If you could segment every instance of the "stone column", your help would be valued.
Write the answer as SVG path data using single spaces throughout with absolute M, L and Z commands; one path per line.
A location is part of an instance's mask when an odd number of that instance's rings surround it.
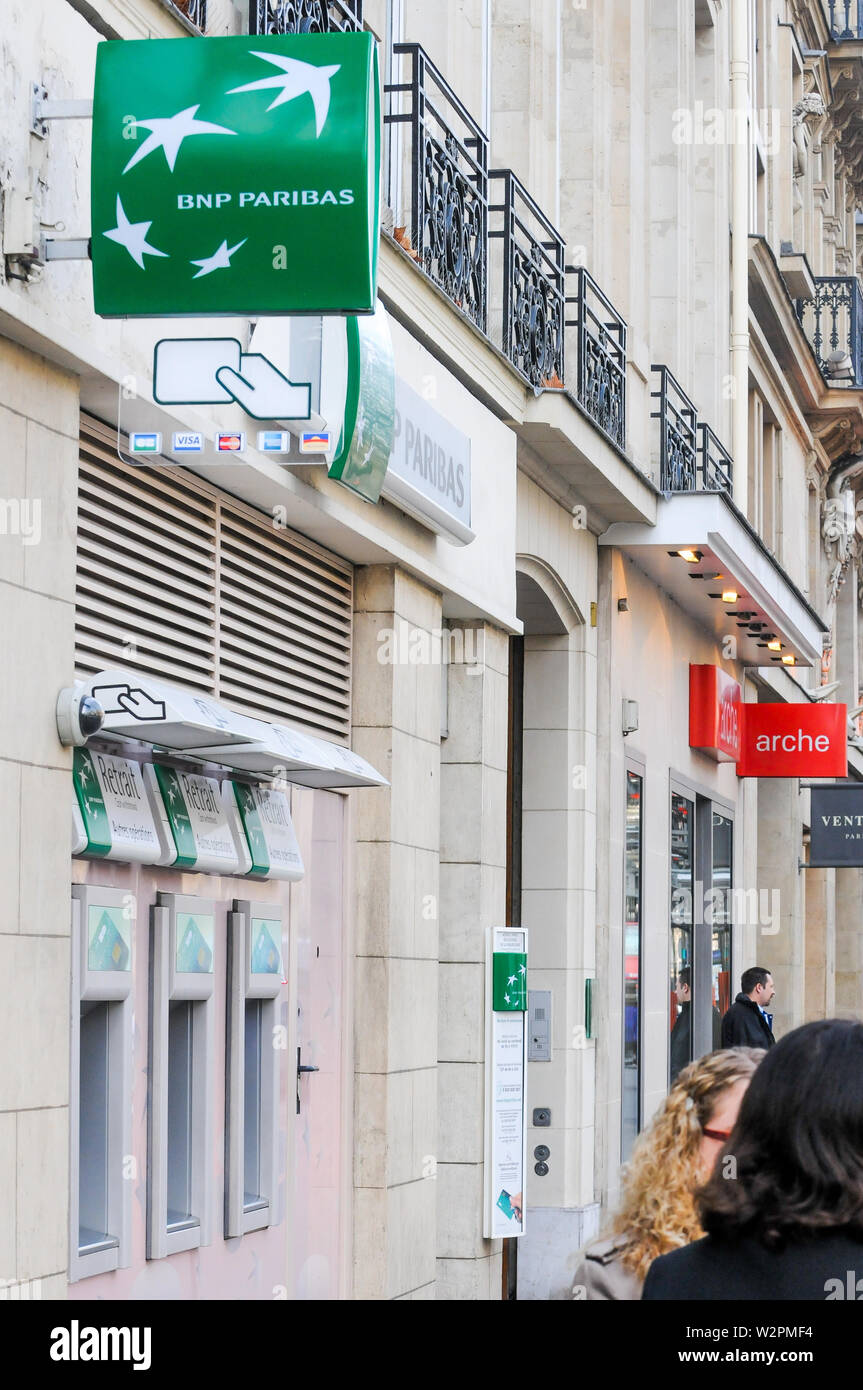
M 438 936 L 441 678 L 439 633 L 441 618 L 441 596 L 395 567 L 376 566 L 358 570 L 355 589 L 353 738 L 356 750 L 390 778 L 391 788 L 356 792 L 356 857 L 354 1293 L 358 1299 L 434 1298 L 437 1129 Z
M 835 975 L 835 1013 L 839 1016 L 859 1018 L 863 1007 L 863 875 L 859 868 L 835 869 L 836 895 L 835 926 L 836 930 Z
M 0 879 L 4 901 L 0 915 L 0 1208 L 0 1281 L 17 1285 L 4 1298 L 64 1298 L 68 1265 L 68 1215 L 69 993 L 71 752 L 58 743 L 54 704 L 61 688 L 71 683 L 74 670 L 74 617 L 79 403 L 77 379 L 6 339 L 0 339 L 0 416 L 4 445 L 0 458 L 0 493 L 5 532 L 0 537 L 0 622 L 5 678 L 0 684 Z
M 551 1149 L 546 1177 L 536 1175 L 529 1160 L 527 1186 L 530 1226 L 519 1250 L 519 1298 L 562 1299 L 569 1296 L 576 1252 L 595 1231 L 597 1218 L 594 1183 L 596 1045 L 585 1033 L 585 978 L 595 976 L 596 816 L 596 660 L 590 630 L 580 623 L 563 636 L 532 636 L 525 638 L 522 919 L 529 932 L 530 988 L 552 991 L 552 1060 L 529 1065 L 529 1108 L 549 1107 L 552 1127 L 529 1129 L 529 1154 L 540 1142 Z
M 824 868 L 805 871 L 805 1020 L 809 1021 L 833 1016 L 835 1009 L 835 983 L 836 931 L 834 869 Z
M 802 851 L 802 833 L 797 782 L 791 779 L 760 779 L 758 789 L 758 887 L 770 894 L 778 888 L 780 895 L 779 930 L 769 936 L 759 935 L 756 950 L 758 958 L 738 961 L 739 973 L 750 966 L 760 965 L 771 970 L 775 983 L 774 1033 L 779 1038 L 804 1021 L 805 976 L 804 891 L 796 865 L 797 855 Z
M 508 717 L 508 638 L 497 629 L 486 624 L 476 629 L 453 630 L 453 655 L 466 658 L 451 664 L 448 673 L 448 735 L 442 745 L 441 787 L 439 1100 L 438 1179 L 438 1298 L 466 1301 L 501 1299 L 501 1242 L 483 1240 L 485 1032 L 485 932 L 488 927 L 505 926 Z

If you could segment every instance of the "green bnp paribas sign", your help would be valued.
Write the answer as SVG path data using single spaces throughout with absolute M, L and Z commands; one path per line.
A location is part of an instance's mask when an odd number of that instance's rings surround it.
M 106 42 L 98 47 L 94 100 L 91 199 L 95 312 L 104 316 L 136 316 L 371 313 L 375 308 L 380 207 L 380 90 L 375 46 L 371 33 L 336 33 Z

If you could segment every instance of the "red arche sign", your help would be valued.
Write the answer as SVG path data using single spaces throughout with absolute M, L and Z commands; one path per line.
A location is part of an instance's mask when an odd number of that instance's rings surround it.
M 747 704 L 743 706 L 742 745 L 737 771 L 740 777 L 847 777 L 847 705 L 813 704 Z

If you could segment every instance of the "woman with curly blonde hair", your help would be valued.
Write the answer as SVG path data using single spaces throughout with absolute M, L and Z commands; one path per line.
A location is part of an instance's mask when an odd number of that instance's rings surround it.
M 695 1203 L 695 1190 L 709 1178 L 717 1158 L 734 1125 L 743 1095 L 765 1052 L 743 1047 L 714 1052 L 683 1068 L 649 1127 L 637 1139 L 631 1159 L 624 1171 L 621 1205 L 607 1237 L 587 1247 L 573 1282 L 573 1297 L 603 1300 L 638 1300 L 650 1264 L 659 1256 L 698 1240 L 703 1234 Z

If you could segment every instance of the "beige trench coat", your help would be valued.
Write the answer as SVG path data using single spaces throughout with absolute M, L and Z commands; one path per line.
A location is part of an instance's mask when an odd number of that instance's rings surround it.
M 629 1243 L 629 1237 L 624 1234 L 596 1242 L 586 1248 L 576 1271 L 572 1286 L 574 1299 L 614 1301 L 637 1301 L 641 1299 L 643 1281 L 622 1264 L 621 1255 Z

